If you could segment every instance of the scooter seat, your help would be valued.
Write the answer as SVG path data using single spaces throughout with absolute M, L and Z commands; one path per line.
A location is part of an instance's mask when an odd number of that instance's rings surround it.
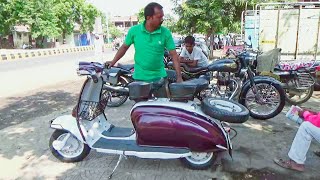
M 198 79 L 194 79 L 182 82 L 183 83 L 173 83 L 169 84 L 169 88 L 171 97 L 170 96 L 171 100 L 182 101 L 193 100 L 195 95 L 197 94 L 208 87 L 209 83 L 207 80 L 200 78 Z

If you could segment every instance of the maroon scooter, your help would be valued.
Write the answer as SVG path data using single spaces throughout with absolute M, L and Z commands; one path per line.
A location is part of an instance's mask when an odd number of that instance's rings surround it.
M 72 115 L 66 115 L 58 117 L 51 121 L 51 128 L 56 129 L 52 135 L 49 143 L 51 151 L 55 157 L 64 162 L 75 162 L 83 160 L 89 153 L 91 149 L 104 153 L 119 154 L 119 159 L 110 177 L 110 178 L 124 156 L 134 156 L 142 158 L 167 159 L 180 159 L 186 165 L 192 169 L 204 169 L 209 168 L 221 152 L 227 152 L 231 155 L 232 147 L 228 129 L 230 128 L 222 121 L 237 123 L 243 123 L 249 118 L 249 111 L 242 105 L 234 101 L 211 98 L 206 98 L 199 104 L 193 101 L 194 96 L 208 86 L 208 82 L 204 79 L 196 79 L 179 83 L 170 83 L 167 87 L 169 98 L 156 98 L 153 94 L 164 84 L 162 79 L 158 82 L 153 83 L 139 82 L 133 82 L 129 84 L 129 99 L 136 101 L 130 112 L 131 116 L 132 128 L 117 127 L 108 122 L 104 110 L 110 97 L 102 96 L 103 85 L 108 79 L 110 74 L 109 69 L 98 63 L 80 63 L 79 67 L 78 74 L 82 76 L 87 76 L 80 94 L 77 106 Z

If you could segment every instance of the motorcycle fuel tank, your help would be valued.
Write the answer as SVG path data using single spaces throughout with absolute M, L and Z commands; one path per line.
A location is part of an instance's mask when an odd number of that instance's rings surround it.
M 137 106 L 131 111 L 131 119 L 137 134 L 137 144 L 148 146 L 183 147 L 188 148 L 192 151 L 204 152 L 207 151 L 216 151 L 217 149 L 216 144 L 227 148 L 228 147 L 226 138 L 220 127 L 209 119 L 194 112 L 190 112 L 182 108 L 173 107 L 158 105 L 143 105 Z
M 238 70 L 238 65 L 234 60 L 228 59 L 223 59 L 215 61 L 208 66 L 208 69 L 211 71 L 228 72 L 237 72 Z

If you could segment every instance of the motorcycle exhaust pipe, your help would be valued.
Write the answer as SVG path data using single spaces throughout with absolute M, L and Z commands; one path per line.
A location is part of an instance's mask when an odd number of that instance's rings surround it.
M 104 84 L 103 89 L 109 91 L 120 93 L 124 95 L 129 95 L 129 88 L 127 87 L 116 86 L 112 86 L 107 84 Z

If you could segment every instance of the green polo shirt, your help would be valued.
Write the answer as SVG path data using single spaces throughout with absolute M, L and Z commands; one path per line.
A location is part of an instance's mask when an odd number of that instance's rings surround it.
M 127 35 L 125 39 L 125 45 L 129 46 L 134 43 L 135 52 L 134 59 L 135 61 L 133 78 L 137 80 L 147 81 L 148 82 L 160 79 L 167 76 L 166 72 L 164 68 L 163 58 L 164 54 L 164 50 L 166 47 L 169 51 L 175 49 L 175 45 L 170 30 L 162 26 L 152 32 L 147 31 L 145 27 L 145 21 L 144 23 L 136 25 L 130 28 Z

